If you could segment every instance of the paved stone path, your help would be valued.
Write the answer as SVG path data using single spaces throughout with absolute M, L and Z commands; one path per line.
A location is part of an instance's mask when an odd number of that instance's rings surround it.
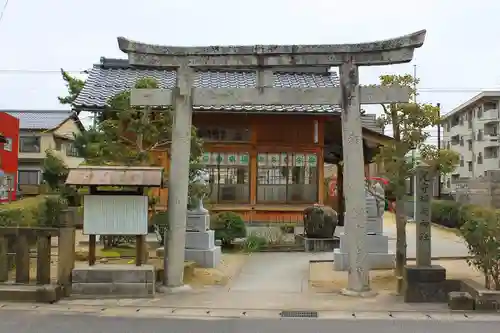
M 291 253 L 254 253 L 250 255 L 236 279 L 229 284 L 229 291 L 259 291 L 282 292 L 298 292 L 307 291 L 308 283 L 309 261 L 315 258 L 315 254 L 296 252 Z

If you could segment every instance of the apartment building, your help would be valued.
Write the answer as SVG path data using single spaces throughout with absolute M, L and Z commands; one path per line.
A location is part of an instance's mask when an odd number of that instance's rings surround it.
M 447 175 L 444 179 L 443 190 L 454 190 L 453 180 L 476 178 L 484 176 L 487 170 L 500 170 L 500 160 L 499 155 L 500 143 L 499 139 L 500 113 L 499 107 L 500 103 L 500 91 L 486 91 L 477 95 L 454 109 L 445 115 L 443 124 L 444 134 L 443 147 L 453 150 L 460 154 L 460 163 L 451 175 Z

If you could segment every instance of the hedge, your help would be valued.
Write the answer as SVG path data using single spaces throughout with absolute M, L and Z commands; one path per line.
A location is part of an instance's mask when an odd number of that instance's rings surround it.
M 17 201 L 0 205 L 0 226 L 53 226 L 58 224 L 61 211 L 66 206 L 59 196 L 53 195 L 39 195 L 39 196 L 22 199 Z
M 475 216 L 479 217 L 489 213 L 492 209 L 475 205 L 465 204 L 461 204 L 455 201 L 449 200 L 433 200 L 431 204 L 431 218 L 432 222 L 451 228 L 460 228 L 465 223 L 466 223 L 471 216 Z

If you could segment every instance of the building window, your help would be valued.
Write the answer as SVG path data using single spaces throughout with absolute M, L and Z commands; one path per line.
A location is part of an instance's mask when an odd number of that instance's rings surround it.
M 473 171 L 473 165 L 472 161 L 469 161 L 467 162 L 468 166 L 468 171 L 471 172 Z
M 6 174 L 2 177 L 0 177 L 0 200 L 7 200 L 13 196 L 9 193 L 11 193 L 15 191 L 14 182 L 15 177 L 11 174 Z
M 472 151 L 473 146 L 472 141 L 473 140 L 467 140 L 468 144 L 468 150 L 471 151 Z
M 485 159 L 498 158 L 498 147 L 486 147 L 484 150 L 484 157 Z
M 484 130 L 478 130 L 477 137 L 477 141 L 483 141 L 484 136 L 483 131 Z
M 236 142 L 242 142 L 250 141 L 250 132 L 249 128 L 244 126 L 230 127 L 218 127 L 212 126 L 210 127 L 201 127 L 197 129 L 198 138 L 199 137 L 205 141 L 213 141 Z
M 18 181 L 19 185 L 39 185 L 39 171 L 35 170 L 30 170 L 28 171 L 18 171 Z
M 6 141 L 4 144 L 4 150 L 7 151 L 11 152 L 12 150 L 12 138 L 5 137 L 5 141 Z
M 41 141 L 40 137 L 32 136 L 26 136 L 24 137 L 20 137 L 20 149 L 19 147 L 20 152 L 29 153 L 40 153 L 40 141 Z
M 259 153 L 258 158 L 257 181 L 257 203 L 313 203 L 317 201 L 318 191 L 318 179 L 317 156 L 314 154 L 292 153 L 279 153 L 275 154 L 267 153 Z
M 483 107 L 485 112 L 492 110 L 496 110 L 497 108 L 497 104 L 493 102 L 487 102 L 485 103 L 484 103 Z
M 214 153 L 206 152 L 203 156 L 202 161 L 208 174 L 209 188 L 209 199 L 211 203 L 250 203 L 250 196 L 249 153 Z
M 464 160 L 462 156 L 460 159 L 460 167 L 464 167 Z
M 79 153 L 77 148 L 75 147 L 73 143 L 68 143 L 65 148 L 66 152 L 66 156 L 73 157 L 79 157 Z
M 477 160 L 477 164 L 482 164 L 483 162 L 483 157 L 481 152 L 479 152 L 478 155 Z
M 462 136 L 460 136 L 460 146 L 462 146 L 463 148 L 464 144 L 464 137 Z

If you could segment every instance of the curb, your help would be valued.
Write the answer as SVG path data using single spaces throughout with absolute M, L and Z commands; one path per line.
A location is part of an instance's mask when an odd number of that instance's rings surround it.
M 158 318 L 212 320 L 245 319 L 277 319 L 281 320 L 292 319 L 298 320 L 309 319 L 323 320 L 327 319 L 356 320 L 430 320 L 439 321 L 443 320 L 450 321 L 500 321 L 500 315 L 493 313 L 479 313 L 459 311 L 357 311 L 338 310 L 308 311 L 303 310 L 298 312 L 313 312 L 317 316 L 311 317 L 296 316 L 284 318 L 281 310 L 247 309 L 214 309 L 192 308 L 145 307 L 123 306 L 119 307 L 75 306 L 71 307 L 54 305 L 42 306 L 35 306 L 28 304 L 15 304 L 8 306 L 4 305 L 0 311 L 28 311 L 44 315 L 85 315 L 105 317 L 150 318 Z

